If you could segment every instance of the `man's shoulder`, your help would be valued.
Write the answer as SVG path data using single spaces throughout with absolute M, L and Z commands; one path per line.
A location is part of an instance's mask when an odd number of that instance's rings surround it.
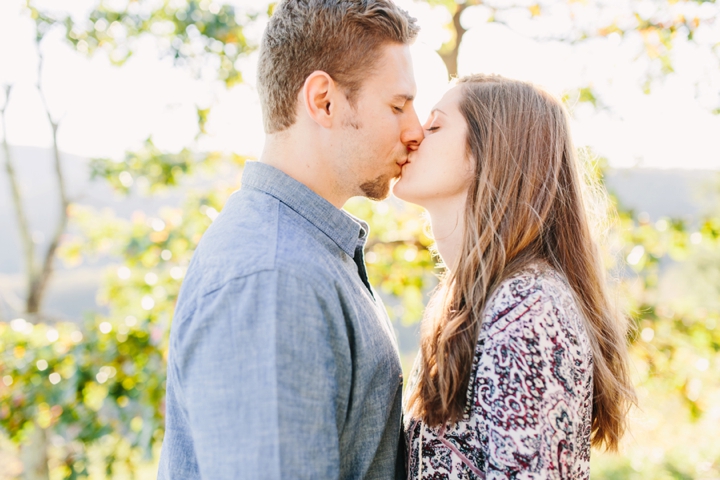
M 242 189 L 231 196 L 221 213 L 207 230 L 198 245 L 189 271 L 200 272 L 206 277 L 216 276 L 221 278 L 229 274 L 238 275 L 247 275 L 274 267 L 278 219 L 278 201 L 271 197 L 249 189 Z
M 188 272 L 187 282 L 196 284 L 192 291 L 202 294 L 217 289 L 231 281 L 253 276 L 269 271 L 274 271 L 288 275 L 295 275 L 318 280 L 327 280 L 330 274 L 322 260 L 333 255 L 327 243 L 319 237 L 313 226 L 274 197 L 249 188 L 245 188 L 233 194 L 220 215 L 208 229 L 199 244 Z

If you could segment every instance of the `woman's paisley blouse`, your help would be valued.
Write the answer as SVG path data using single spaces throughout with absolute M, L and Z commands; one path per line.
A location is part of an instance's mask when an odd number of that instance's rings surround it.
M 504 281 L 488 301 L 475 353 L 465 415 L 458 423 L 432 428 L 415 419 L 406 417 L 405 434 L 408 445 L 408 476 L 413 479 L 589 479 L 593 370 L 592 353 L 579 308 L 565 279 L 547 266 L 534 265 Z M 418 361 L 408 388 L 415 388 Z M 422 442 L 422 455 L 417 449 Z

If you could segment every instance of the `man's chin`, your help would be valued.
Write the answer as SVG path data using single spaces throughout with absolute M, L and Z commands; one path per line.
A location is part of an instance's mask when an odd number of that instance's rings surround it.
M 389 195 L 391 190 L 391 186 L 398 177 L 393 177 L 385 175 L 375 178 L 374 180 L 363 183 L 359 187 L 365 197 L 375 201 L 380 201 L 386 199 Z

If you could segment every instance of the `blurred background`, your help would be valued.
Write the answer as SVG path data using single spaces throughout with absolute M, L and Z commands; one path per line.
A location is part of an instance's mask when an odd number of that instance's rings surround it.
M 1 0 L 0 5 L 0 343 L 0 479 L 154 478 L 163 434 L 165 358 L 175 299 L 196 243 L 240 183 L 244 163 L 259 156 L 264 137 L 255 85 L 257 46 L 274 4 L 265 0 Z M 619 455 L 593 451 L 592 479 L 720 478 L 720 115 L 720 6 L 713 0 L 398 0 L 418 21 L 423 30 L 412 50 L 418 90 L 417 108 L 422 121 L 447 88 L 449 78 L 470 73 L 493 72 L 538 83 L 562 98 L 572 114 L 574 138 L 591 179 L 606 186 L 616 212 L 603 240 L 608 270 L 617 282 L 617 297 L 632 318 L 632 370 L 640 398 Z M 398 335 L 405 370 L 416 355 L 421 312 L 439 272 L 427 248 L 432 244 L 421 210 L 392 198 L 378 203 L 353 198 L 346 208 L 372 224 L 367 260 L 374 285 L 381 291 Z

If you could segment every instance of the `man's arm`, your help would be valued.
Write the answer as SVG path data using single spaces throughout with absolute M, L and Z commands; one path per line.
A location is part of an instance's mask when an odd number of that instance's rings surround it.
M 232 281 L 201 299 L 192 318 L 181 328 L 176 350 L 179 380 L 186 403 L 196 456 L 202 478 L 217 480 L 224 479 L 337 478 L 339 474 L 339 435 L 345 415 L 351 375 L 350 355 L 345 332 L 334 327 L 345 321 L 332 318 L 327 301 L 321 298 L 311 280 L 273 271 L 266 271 Z

